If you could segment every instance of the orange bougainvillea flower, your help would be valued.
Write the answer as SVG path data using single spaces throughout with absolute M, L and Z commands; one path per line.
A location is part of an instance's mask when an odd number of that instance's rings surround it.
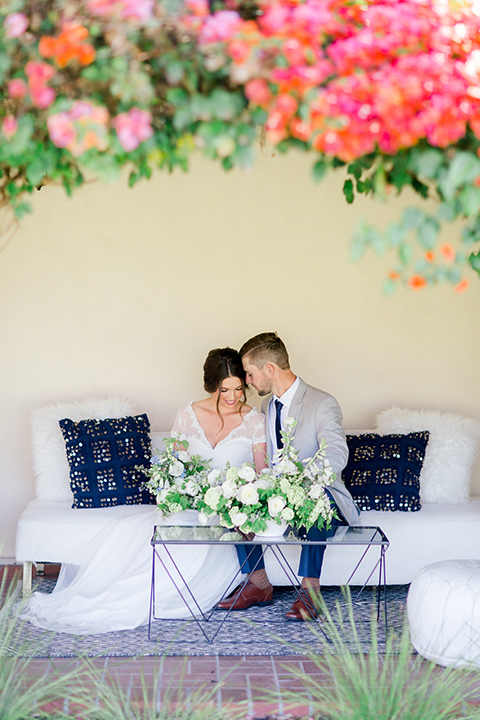
M 392 270 L 388 274 L 389 279 L 394 280 L 398 280 L 400 276 L 401 275 L 397 272 Z
M 446 261 L 451 262 L 455 260 L 455 251 L 453 247 L 448 243 L 444 243 L 440 248 L 440 250 Z
M 92 44 L 84 42 L 88 37 L 89 33 L 88 29 L 79 25 L 73 25 L 65 28 L 58 37 L 48 36 L 44 36 L 40 39 L 39 46 L 39 51 L 42 56 L 46 58 L 53 58 L 60 69 L 72 62 L 76 62 L 84 66 L 91 64 L 95 58 L 96 52 Z
M 424 255 L 426 260 L 429 262 L 433 262 L 435 258 L 435 254 L 434 252 L 429 250 L 430 251 L 426 251 Z
M 469 280 L 464 278 L 454 287 L 455 292 L 460 293 L 461 293 L 468 289 L 469 285 Z
M 421 289 L 427 285 L 427 281 L 426 280 L 423 276 L 419 275 L 414 275 L 408 279 L 408 284 L 413 290 L 417 290 Z

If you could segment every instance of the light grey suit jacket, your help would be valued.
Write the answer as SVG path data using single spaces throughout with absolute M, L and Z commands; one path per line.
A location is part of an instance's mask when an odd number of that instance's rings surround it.
M 337 477 L 333 485 L 329 488 L 340 511 L 349 524 L 356 524 L 360 513 L 352 497 L 341 479 L 341 473 L 346 465 L 348 458 L 348 449 L 342 423 L 343 416 L 339 405 L 335 398 L 327 393 L 306 384 L 303 380 L 299 379 L 300 383 L 292 401 L 289 411 L 289 416 L 297 420 L 293 441 L 294 448 L 299 451 L 299 456 L 301 460 L 314 455 L 319 448 L 322 437 L 326 442 L 326 455 Z M 267 431 L 267 453 L 270 459 L 273 455 L 275 450 L 272 446 L 272 441 Z M 262 411 L 266 416 L 271 398 L 264 398 L 262 405 Z

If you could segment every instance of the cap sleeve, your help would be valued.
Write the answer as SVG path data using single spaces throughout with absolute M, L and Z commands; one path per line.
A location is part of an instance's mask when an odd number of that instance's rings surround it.
M 252 444 L 253 446 L 266 443 L 266 435 L 265 416 L 255 408 L 254 408 L 249 415 L 251 415 L 251 420 Z

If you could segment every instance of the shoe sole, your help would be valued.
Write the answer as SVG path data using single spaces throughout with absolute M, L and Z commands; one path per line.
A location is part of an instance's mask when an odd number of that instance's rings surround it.
M 239 611 L 246 610 L 254 606 L 263 607 L 272 605 L 274 603 L 273 598 L 272 600 L 264 601 L 256 603 L 252 603 L 246 607 L 239 608 L 234 605 L 233 606 L 228 608 L 217 606 L 216 609 L 219 610 L 226 610 Z

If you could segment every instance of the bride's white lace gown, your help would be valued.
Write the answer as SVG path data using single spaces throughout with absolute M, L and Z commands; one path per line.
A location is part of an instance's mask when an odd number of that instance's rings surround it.
M 21 617 L 40 627 L 75 634 L 92 634 L 131 629 L 148 623 L 151 579 L 152 551 L 150 543 L 154 525 L 161 522 L 160 516 L 153 506 L 151 512 L 138 514 L 138 506 L 132 506 L 132 514 L 113 524 L 98 541 L 98 548 L 87 566 L 63 565 L 55 588 L 51 595 L 35 592 L 21 613 Z M 234 466 L 253 459 L 253 446 L 265 442 L 264 416 L 254 408 L 245 415 L 243 422 L 213 448 L 206 437 L 190 404 L 178 411 L 171 434 L 188 440 L 189 452 L 211 460 L 213 468 L 223 468 L 228 460 Z M 170 550 L 202 609 L 207 611 L 216 604 L 238 572 L 238 561 L 234 546 L 170 546 Z M 158 561 L 156 567 L 156 616 L 164 618 L 192 617 Z M 197 511 L 184 511 L 168 518 L 168 524 L 196 525 Z

